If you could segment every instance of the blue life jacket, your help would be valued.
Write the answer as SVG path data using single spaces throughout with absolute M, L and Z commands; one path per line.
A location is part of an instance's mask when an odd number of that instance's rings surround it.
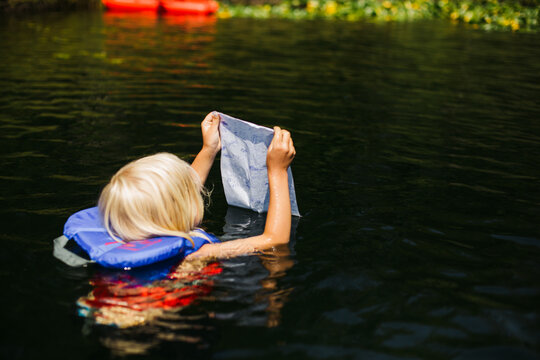
M 191 237 L 195 245 L 185 238 L 170 236 L 161 236 L 153 238 L 120 243 L 111 237 L 106 230 L 102 221 L 97 206 L 76 213 L 70 216 L 64 227 L 63 236 L 55 240 L 55 246 L 54 255 L 70 265 L 82 265 L 88 262 L 73 254 L 67 256 L 64 247 L 69 239 L 73 239 L 88 255 L 93 261 L 105 267 L 114 268 L 132 268 L 151 264 L 174 257 L 182 258 L 198 250 L 205 244 L 220 242 L 217 238 L 201 229 L 197 229 Z

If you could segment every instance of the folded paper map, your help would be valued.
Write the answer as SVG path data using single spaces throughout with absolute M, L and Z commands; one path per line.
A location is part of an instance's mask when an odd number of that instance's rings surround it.
M 229 205 L 250 209 L 260 213 L 268 211 L 269 199 L 269 189 L 266 162 L 267 149 L 272 140 L 274 131 L 272 129 L 257 125 L 219 113 L 221 120 L 220 124 L 221 146 L 221 173 L 226 199 Z M 288 171 L 288 180 L 292 215 L 300 216 L 297 204 L 292 173 L 289 166 Z

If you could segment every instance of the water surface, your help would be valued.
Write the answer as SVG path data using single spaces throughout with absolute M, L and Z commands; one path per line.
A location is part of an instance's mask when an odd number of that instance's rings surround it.
M 3 51 L 0 81 L 1 244 L 2 318 L 6 334 L 0 342 L 0 353 L 10 359 L 53 358 L 111 358 L 119 355 L 159 359 L 182 358 L 250 359 L 257 358 L 415 359 L 420 358 L 463 359 L 496 358 L 535 359 L 539 357 L 540 197 L 540 102 L 540 38 L 534 34 L 480 32 L 444 23 L 378 24 L 336 22 L 189 18 L 130 14 L 74 13 L 3 19 L 0 25 L 0 44 Z M 278 125 L 291 130 L 298 153 L 293 166 L 298 202 L 303 217 L 296 223 L 290 247 L 269 254 L 232 259 L 209 265 L 211 269 L 159 280 L 104 271 L 96 267 L 70 269 L 52 257 L 52 244 L 70 213 L 95 204 L 100 190 L 114 171 L 131 159 L 160 151 L 170 151 L 190 161 L 201 146 L 199 122 L 212 109 L 267 126 Z M 208 180 L 214 196 L 203 226 L 226 239 L 261 232 L 265 217 L 226 206 L 220 180 L 218 161 Z M 113 302 L 125 296 L 151 310 L 141 323 L 120 327 L 100 324 L 94 312 L 84 313 L 82 303 L 96 291 L 114 291 Z M 165 294 L 152 300 L 141 295 L 143 291 L 173 295 L 169 308 L 162 307 Z M 129 289 L 132 284 L 141 285 L 134 295 Z

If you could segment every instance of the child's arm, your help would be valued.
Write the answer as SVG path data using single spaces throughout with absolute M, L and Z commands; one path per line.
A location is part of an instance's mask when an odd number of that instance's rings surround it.
M 188 256 L 187 259 L 212 257 L 221 258 L 234 256 L 264 250 L 279 244 L 283 244 L 289 242 L 291 223 L 291 211 L 287 170 L 295 155 L 295 149 L 289 132 L 278 127 L 275 127 L 274 137 L 268 149 L 267 157 L 267 161 L 270 195 L 269 207 L 264 231 L 262 235 L 215 244 L 207 244 L 202 247 L 196 252 Z
M 221 146 L 219 130 L 220 116 L 215 112 L 210 112 L 202 122 L 201 126 L 203 141 L 203 146 L 191 165 L 192 167 L 198 174 L 202 184 L 204 185 L 209 173 L 216 155 L 220 151 Z

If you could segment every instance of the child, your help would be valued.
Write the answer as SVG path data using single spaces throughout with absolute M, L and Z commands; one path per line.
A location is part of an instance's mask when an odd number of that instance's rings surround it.
M 128 241 L 162 235 L 178 236 L 191 239 L 190 235 L 202 221 L 204 210 L 203 196 L 206 192 L 203 187 L 216 155 L 221 149 L 219 130 L 220 117 L 214 112 L 207 115 L 201 124 L 203 141 L 203 147 L 191 165 L 171 154 L 162 153 L 142 158 L 126 165 L 117 172 L 103 190 L 99 200 L 99 207 L 106 229 L 113 238 Z M 270 196 L 268 212 L 264 231 L 262 235 L 222 243 L 206 244 L 186 259 L 214 257 L 228 257 L 263 250 L 289 241 L 291 222 L 291 210 L 289 194 L 287 169 L 295 156 L 295 149 L 289 132 L 274 126 L 274 136 L 267 153 L 267 162 Z

